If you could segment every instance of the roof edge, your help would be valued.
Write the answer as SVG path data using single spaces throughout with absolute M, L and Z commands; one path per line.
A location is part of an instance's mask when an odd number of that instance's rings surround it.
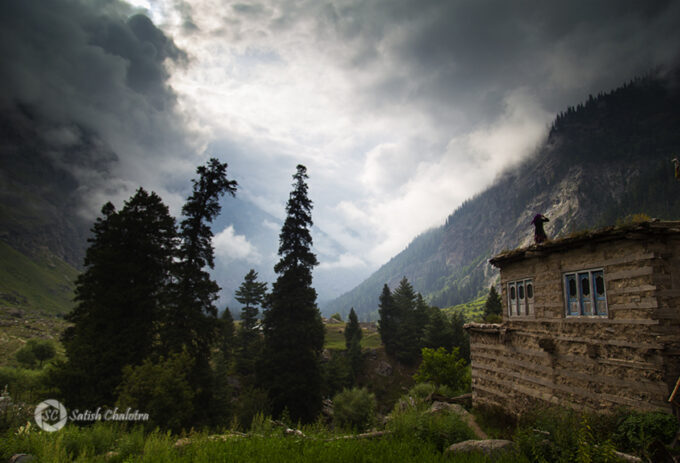
M 657 235 L 680 234 L 680 221 L 663 221 L 656 219 L 642 222 L 634 222 L 616 226 L 610 226 L 594 230 L 584 230 L 572 233 L 565 237 L 508 251 L 504 251 L 490 259 L 489 263 L 499 268 L 504 264 L 532 257 L 538 257 L 570 248 L 587 243 L 610 241 L 620 239 L 642 239 L 650 235 Z

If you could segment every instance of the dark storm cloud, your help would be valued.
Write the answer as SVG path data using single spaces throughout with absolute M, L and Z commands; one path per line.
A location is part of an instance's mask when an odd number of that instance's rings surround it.
M 16 130 L 32 131 L 40 140 L 40 149 L 30 149 L 31 136 L 27 135 L 15 151 L 30 156 L 45 156 L 58 167 L 68 170 L 79 182 L 90 210 L 98 208 L 108 195 L 117 200 L 125 197 L 140 184 L 157 189 L 173 181 L 172 174 L 159 181 L 164 171 L 179 172 L 177 158 L 190 153 L 182 120 L 175 114 L 176 96 L 168 84 L 167 62 L 178 66 L 187 61 L 185 54 L 145 16 L 136 15 L 128 5 L 115 1 L 95 1 L 59 0 L 37 1 L 7 0 L 0 3 L 0 107 L 6 125 L 13 118 L 31 123 L 15 126 Z
M 327 3 L 272 2 L 281 6 L 279 17 L 273 19 L 272 24 L 277 27 L 289 26 L 311 15 L 318 19 L 318 40 L 338 41 L 348 44 L 352 51 L 345 59 L 344 66 L 350 71 L 374 70 L 383 74 L 361 90 L 368 105 L 385 109 L 408 102 L 419 106 L 434 118 L 446 123 L 460 109 L 471 123 L 502 111 L 507 92 L 520 87 L 529 88 L 550 112 L 556 112 L 587 97 L 590 92 L 595 93 L 615 87 L 627 80 L 676 63 L 680 47 L 680 3 L 671 1 L 641 1 L 623 0 L 551 2 L 482 0 L 466 1 L 380 0 Z

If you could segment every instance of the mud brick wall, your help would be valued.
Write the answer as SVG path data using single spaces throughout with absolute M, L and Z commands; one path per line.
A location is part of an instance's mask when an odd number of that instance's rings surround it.
M 610 238 L 601 236 L 596 239 L 525 252 L 520 257 L 493 263 L 501 268 L 503 323 L 495 325 L 470 324 L 473 403 L 495 405 L 516 413 L 538 403 L 555 404 L 578 409 L 605 410 L 620 406 L 643 410 L 671 410 L 667 400 L 680 372 L 680 238 L 674 234 L 629 235 Z M 565 316 L 564 273 L 589 269 L 604 269 L 608 316 Z M 508 317 L 508 280 L 534 279 L 534 315 L 520 317 Z

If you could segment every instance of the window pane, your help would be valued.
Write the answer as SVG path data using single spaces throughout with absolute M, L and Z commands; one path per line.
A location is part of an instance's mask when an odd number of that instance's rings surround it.
M 581 286 L 582 296 L 586 296 L 590 295 L 590 284 L 589 279 L 587 275 L 581 277 Z
M 516 298 L 515 287 L 516 286 L 511 286 L 510 289 L 510 297 L 513 301 Z
M 531 283 L 527 283 L 526 287 L 527 297 L 528 298 L 530 299 L 533 298 L 533 286 Z
M 525 299 L 524 298 L 524 286 L 520 284 L 518 288 L 519 298 L 521 300 Z
M 595 278 L 595 284 L 596 292 L 598 296 L 603 296 L 604 294 L 604 283 L 603 276 L 598 274 Z
M 576 280 L 573 278 L 569 278 L 569 295 L 571 298 L 575 298 L 577 294 Z

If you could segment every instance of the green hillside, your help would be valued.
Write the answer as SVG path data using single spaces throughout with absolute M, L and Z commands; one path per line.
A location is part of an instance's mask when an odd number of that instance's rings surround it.
M 0 306 L 16 309 L 35 311 L 53 314 L 62 314 L 70 311 L 73 305 L 74 287 L 74 282 L 78 274 L 77 270 L 46 250 L 37 252 L 35 257 L 30 257 L 14 249 L 6 243 L 0 241 Z
M 466 322 L 479 321 L 483 318 L 485 304 L 488 294 L 467 302 L 449 307 L 443 308 L 442 310 L 449 318 L 453 313 L 461 312 Z

